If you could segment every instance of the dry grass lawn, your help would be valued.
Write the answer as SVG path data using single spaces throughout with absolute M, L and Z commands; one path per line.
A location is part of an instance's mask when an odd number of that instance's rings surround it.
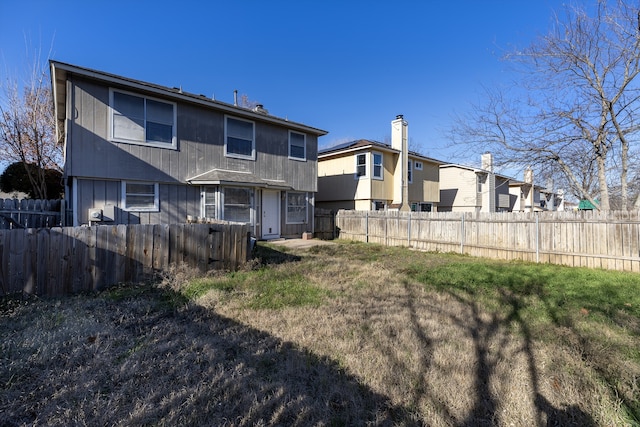
M 302 426 L 391 425 L 466 426 L 638 426 L 640 391 L 640 325 L 638 316 L 613 308 L 607 320 L 586 306 L 564 312 L 542 285 L 523 291 L 516 284 L 491 291 L 476 288 L 432 286 L 421 274 L 448 266 L 475 266 L 479 260 L 443 254 L 430 254 L 371 245 L 343 243 L 287 253 L 265 244 L 258 248 L 259 261 L 245 271 L 195 279 L 176 271 L 159 285 L 123 286 L 97 295 L 51 300 L 6 300 L 0 304 L 0 426 L 45 425 L 113 425 Z M 512 267 L 502 263 L 495 280 L 507 283 L 498 275 Z M 526 308 L 534 303 L 543 308 L 532 313 Z

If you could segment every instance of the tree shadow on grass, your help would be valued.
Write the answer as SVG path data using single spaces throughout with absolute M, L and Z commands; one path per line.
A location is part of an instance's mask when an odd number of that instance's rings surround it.
M 180 295 L 154 288 L 145 293 L 138 292 L 130 298 L 119 296 L 116 301 L 102 295 L 90 303 L 71 309 L 78 318 L 69 318 L 71 311 L 60 312 L 62 324 L 55 326 L 63 330 L 78 322 L 90 322 L 90 327 L 78 331 L 73 338 L 64 337 L 49 350 L 48 360 L 32 361 L 19 376 L 33 380 L 17 382 L 0 394 L 0 425 L 191 425 L 195 426 L 314 425 L 342 426 L 349 425 L 421 425 L 406 409 L 393 406 L 386 397 L 370 390 L 333 360 L 315 355 L 290 343 L 197 306 L 186 304 Z M 29 340 L 18 333 L 12 338 Z M 9 374 L 0 372 L 0 380 Z
M 473 406 L 464 420 L 457 419 L 443 411 L 450 425 L 461 427 L 482 426 L 493 426 L 500 418 L 501 407 L 500 396 L 496 394 L 498 364 L 513 357 L 508 350 L 508 335 L 503 334 L 508 325 L 517 325 L 522 338 L 519 352 L 524 356 L 528 373 L 528 382 L 531 389 L 531 398 L 535 411 L 533 425 L 540 426 L 575 426 L 588 427 L 597 425 L 593 417 L 577 405 L 555 406 L 545 396 L 540 384 L 543 374 L 539 372 L 534 349 L 534 336 L 527 322 L 522 316 L 528 297 L 533 296 L 542 300 L 553 318 L 553 308 L 548 301 L 543 287 L 544 277 L 526 278 L 518 271 L 509 272 L 508 267 L 502 271 L 488 269 L 465 277 L 474 277 L 474 285 L 457 283 L 456 281 L 436 283 L 436 287 L 466 308 L 461 313 L 449 312 L 445 309 L 439 309 L 448 317 L 449 321 L 472 338 L 472 349 L 475 360 L 475 378 Z M 484 283 L 498 292 L 498 301 L 505 313 L 486 313 L 478 301 L 479 293 L 478 283 Z M 432 277 L 414 277 L 433 286 Z M 413 312 L 415 308 L 410 301 L 408 305 Z M 431 343 L 425 339 L 423 344 L 428 347 Z M 406 286 L 409 293 L 411 288 Z

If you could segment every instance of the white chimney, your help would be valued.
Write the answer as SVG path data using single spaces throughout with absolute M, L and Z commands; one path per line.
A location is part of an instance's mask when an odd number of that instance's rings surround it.
M 392 148 L 399 151 L 398 159 L 395 168 L 393 179 L 393 199 L 392 203 L 399 206 L 399 211 L 410 211 L 410 207 L 408 201 L 408 122 L 404 120 L 402 115 L 397 115 L 395 120 L 391 121 L 391 142 Z
M 533 171 L 532 169 L 528 167 L 524 172 L 524 182 L 528 184 L 533 185 Z
M 529 191 L 526 198 L 525 203 L 525 211 L 534 212 L 535 208 L 534 202 L 535 204 L 534 178 L 534 174 L 532 169 L 529 166 L 524 172 L 524 182 L 530 185 Z
M 493 173 L 494 171 L 493 161 L 493 157 L 491 153 L 487 152 L 481 155 L 481 169 L 488 171 Z
M 491 153 L 487 152 L 481 155 L 481 169 L 487 172 L 486 182 L 483 188 L 481 203 L 481 212 L 496 212 L 496 199 L 497 197 L 495 185 L 495 178 L 493 162 L 493 157 Z

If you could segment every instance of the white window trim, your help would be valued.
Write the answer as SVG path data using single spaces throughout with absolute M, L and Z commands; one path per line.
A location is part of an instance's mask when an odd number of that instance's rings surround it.
M 407 163 L 408 169 L 407 171 L 408 181 L 409 184 L 413 183 L 413 161 L 408 161 Z
M 286 224 L 308 224 L 309 208 L 309 197 L 308 193 L 296 191 L 286 192 L 285 201 L 287 202 L 285 203 L 286 215 Z M 289 220 L 289 194 L 304 194 L 305 200 L 305 217 L 304 221 L 300 222 L 299 221 L 293 222 Z
M 356 180 L 363 178 L 367 178 L 368 176 L 368 166 L 370 162 L 368 160 L 368 153 L 357 153 L 354 157 L 355 169 L 354 176 Z M 364 174 L 360 175 L 358 175 L 358 157 L 360 156 L 364 156 L 365 160 L 364 169 Z
M 215 185 L 202 185 L 201 188 L 201 216 L 206 218 L 206 195 L 207 189 L 212 189 L 214 196 L 214 219 L 219 219 L 221 215 L 220 202 L 220 191 L 219 186 Z
M 121 181 L 121 205 L 123 210 L 129 212 L 159 212 L 159 185 L 158 183 L 138 181 Z M 127 182 L 131 183 L 144 184 L 154 184 L 154 207 L 149 207 L 131 208 L 127 207 L 126 200 L 127 193 L 126 192 L 126 186 Z
M 177 103 L 162 99 L 151 97 L 133 92 L 111 88 L 109 88 L 109 140 L 113 142 L 152 147 L 177 150 Z M 114 103 L 113 97 L 114 92 L 117 92 L 145 99 L 147 99 L 172 105 L 173 109 L 173 116 L 172 139 L 171 143 L 152 141 L 140 141 L 114 137 L 113 133 L 114 119 L 113 121 L 114 113 L 113 105 Z M 146 125 L 146 116 L 145 118 L 145 127 Z M 145 136 L 146 134 L 146 127 L 145 129 Z
M 307 160 L 306 141 L 306 134 L 289 130 L 289 138 L 288 151 L 289 159 L 299 161 L 305 161 Z M 303 137 L 304 143 L 303 147 L 304 153 L 302 158 L 298 157 L 295 157 L 291 155 L 291 135 L 294 134 L 300 135 Z
M 384 156 L 382 152 L 377 152 L 375 151 L 371 153 L 371 168 L 372 178 L 378 180 L 383 180 L 384 178 Z M 381 159 L 380 168 L 380 176 L 375 175 L 375 155 L 380 155 Z
M 252 187 L 243 186 L 239 185 L 236 186 L 232 185 L 224 186 L 218 187 L 218 196 L 217 200 L 220 204 L 218 208 L 219 218 L 224 220 L 228 220 L 225 216 L 225 191 L 228 189 L 236 189 L 245 188 L 249 190 L 249 221 L 245 224 L 251 225 L 255 225 L 256 217 L 255 204 L 256 194 L 256 190 Z
M 255 122 L 250 120 L 243 119 L 238 117 L 229 115 L 224 115 L 224 157 L 243 159 L 248 160 L 255 160 L 256 154 L 255 145 L 256 147 L 256 129 Z M 252 153 L 250 156 L 233 153 L 228 153 L 227 148 L 227 120 L 230 118 L 239 121 L 247 122 L 252 124 Z
M 415 161 L 415 170 L 423 170 L 423 162 L 419 161 Z

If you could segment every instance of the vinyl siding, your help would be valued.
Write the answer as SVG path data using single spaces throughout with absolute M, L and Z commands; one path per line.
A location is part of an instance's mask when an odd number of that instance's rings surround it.
M 473 211 L 478 206 L 477 187 L 476 175 L 474 171 L 462 168 L 452 167 L 440 168 L 440 202 L 439 206 L 440 210 L 465 211 Z

